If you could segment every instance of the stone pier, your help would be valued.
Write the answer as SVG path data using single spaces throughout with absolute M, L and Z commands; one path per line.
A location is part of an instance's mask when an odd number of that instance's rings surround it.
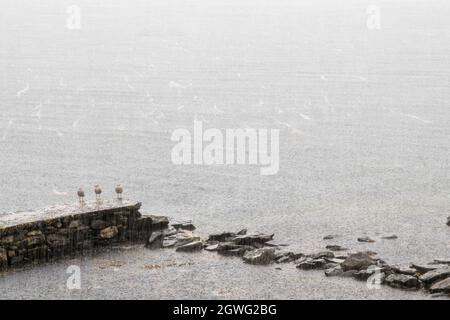
M 145 241 L 154 230 L 160 230 L 168 227 L 168 221 L 166 217 L 151 215 L 144 215 L 139 212 L 142 203 L 128 200 L 99 201 L 88 202 L 82 205 L 78 204 L 55 206 L 35 211 L 7 213 L 0 214 L 0 271 L 33 262 L 48 261 L 78 254 L 99 247 L 121 242 L 138 242 Z

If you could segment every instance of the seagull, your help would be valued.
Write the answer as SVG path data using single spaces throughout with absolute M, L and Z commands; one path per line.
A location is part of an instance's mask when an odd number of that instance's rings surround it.
M 122 200 L 123 187 L 119 184 L 118 184 L 115 189 L 115 191 L 117 194 L 117 198 L 118 200 Z
M 83 204 L 84 202 L 84 198 L 85 194 L 82 188 L 79 188 L 77 193 L 78 195 L 80 204 Z
M 100 196 L 102 192 L 102 190 L 98 184 L 93 187 L 96 189 L 94 189 L 96 196 L 96 200 L 98 201 L 100 200 Z

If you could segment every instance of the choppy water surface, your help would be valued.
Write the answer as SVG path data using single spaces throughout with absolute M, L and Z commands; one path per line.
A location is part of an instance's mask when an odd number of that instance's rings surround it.
M 445 1 L 376 1 L 381 10 L 381 30 L 366 29 L 366 7 L 375 1 L 224 1 L 80 1 L 82 23 L 80 31 L 66 29 L 68 1 L 28 1 L 7 1 L 2 4 L 0 36 L 0 211 L 13 211 L 75 201 L 79 185 L 88 189 L 98 182 L 111 197 L 116 183 L 124 184 L 126 195 L 144 202 L 143 211 L 164 214 L 177 219 L 192 219 L 203 236 L 212 231 L 248 229 L 275 233 L 277 241 L 293 244 L 304 252 L 324 248 L 323 235 L 341 234 L 334 242 L 355 249 L 372 249 L 390 263 L 424 262 L 449 255 L 450 229 L 444 224 L 449 213 L 450 99 L 449 23 L 450 5 Z M 282 269 L 245 267 L 240 261 L 204 254 L 189 256 L 167 252 L 155 253 L 137 247 L 79 261 L 87 282 L 75 297 L 148 298 L 423 298 L 423 295 L 387 289 L 370 291 L 361 283 L 347 279 L 326 279 L 319 273 L 302 272 L 287 266 Z M 171 132 L 180 127 L 192 129 L 194 118 L 211 128 L 280 128 L 280 171 L 275 176 L 260 176 L 258 166 L 174 166 L 171 161 Z M 0 277 L 1 297 L 74 297 L 65 287 L 67 261 Z M 95 260 L 122 261 L 121 266 L 97 267 Z M 366 235 L 378 240 L 373 244 L 358 244 L 355 238 Z M 164 265 L 168 260 L 182 265 L 146 269 L 145 264 Z M 399 240 L 379 240 L 380 235 L 396 233 Z

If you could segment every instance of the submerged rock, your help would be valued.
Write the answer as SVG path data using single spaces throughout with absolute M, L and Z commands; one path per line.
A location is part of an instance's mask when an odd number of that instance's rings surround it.
M 408 289 L 417 289 L 421 286 L 420 282 L 416 277 L 408 275 L 402 274 L 392 274 L 388 276 L 387 276 L 385 280 L 385 283 L 390 286 L 395 288 Z
M 165 234 L 163 232 L 159 231 L 154 231 L 147 240 L 145 247 L 151 249 L 158 249 L 163 247 L 164 238 Z
M 244 254 L 243 259 L 246 263 L 253 264 L 258 264 L 260 265 L 272 263 L 275 257 L 275 250 L 272 248 L 259 248 L 261 249 L 257 249 L 249 251 L 248 251 Z
M 177 246 L 176 251 L 183 252 L 189 252 L 198 251 L 202 250 L 203 246 L 203 243 L 200 241 L 196 241 L 189 243 L 178 247 Z
M 392 235 L 383 236 L 380 238 L 388 240 L 393 240 L 398 238 L 398 236 L 394 234 Z
M 371 265 L 374 265 L 376 262 L 372 257 L 370 254 L 363 252 L 358 252 L 360 253 L 351 254 L 347 257 L 341 265 L 341 266 L 344 271 L 353 270 L 360 270 L 366 268 L 367 268 Z
M 437 269 L 430 271 L 429 271 L 421 276 L 420 277 L 419 279 L 427 285 L 430 285 L 436 282 L 447 278 L 450 277 L 450 267 L 446 267 L 446 268 Z
M 450 226 L 450 215 L 447 219 L 447 225 Z
M 339 235 L 327 235 L 323 237 L 323 240 L 331 240 L 335 238 L 339 237 Z
M 327 250 L 336 251 L 344 251 L 348 250 L 348 249 L 339 245 L 327 245 L 326 248 Z
M 369 237 L 365 236 L 366 237 L 361 237 L 357 238 L 357 241 L 360 242 L 372 243 L 375 242 L 374 240 Z

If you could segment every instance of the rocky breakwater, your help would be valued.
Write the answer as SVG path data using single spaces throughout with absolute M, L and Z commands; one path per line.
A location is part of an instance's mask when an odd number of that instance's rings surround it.
M 179 252 L 192 252 L 204 250 L 211 252 L 216 252 L 221 255 L 241 257 L 244 262 L 252 264 L 268 264 L 273 263 L 277 258 L 275 246 L 270 243 L 273 238 L 273 234 L 269 235 L 260 233 L 247 234 L 245 229 L 235 233 L 231 232 L 224 232 L 210 235 L 207 240 L 203 240 L 194 233 L 195 227 L 190 223 L 178 223 L 165 230 L 154 232 L 149 238 L 147 242 L 146 247 L 151 249 L 172 248 Z
M 223 232 L 209 235 L 207 239 L 202 239 L 195 234 L 195 228 L 190 222 L 174 224 L 167 229 L 153 232 L 147 241 L 146 247 L 151 249 L 172 248 L 179 252 L 197 252 L 203 250 L 216 253 L 223 256 L 238 257 L 248 264 L 263 265 L 293 263 L 299 270 L 322 270 L 327 277 L 336 277 L 352 278 L 359 281 L 366 281 L 372 287 L 384 284 L 394 288 L 410 290 L 424 289 L 430 293 L 440 295 L 450 295 L 450 259 L 438 259 L 426 264 L 414 264 L 397 266 L 388 264 L 382 259 L 377 257 L 377 253 L 372 251 L 352 252 L 348 249 L 339 245 L 326 245 L 325 250 L 307 254 L 287 250 L 284 245 L 273 243 L 274 234 L 250 233 L 245 229 L 238 232 Z M 397 239 L 397 236 L 387 236 L 382 239 Z M 330 240 L 336 236 L 328 236 L 323 239 Z
M 144 241 L 156 231 L 167 228 L 169 222 L 166 217 L 150 215 L 142 215 L 139 211 L 141 203 L 128 200 L 115 200 L 111 201 L 91 202 L 82 205 L 78 204 L 51 207 L 41 210 L 0 214 L 0 271 L 32 262 L 49 261 L 67 256 L 72 256 L 99 247 L 115 243 L 131 241 L 135 242 Z

